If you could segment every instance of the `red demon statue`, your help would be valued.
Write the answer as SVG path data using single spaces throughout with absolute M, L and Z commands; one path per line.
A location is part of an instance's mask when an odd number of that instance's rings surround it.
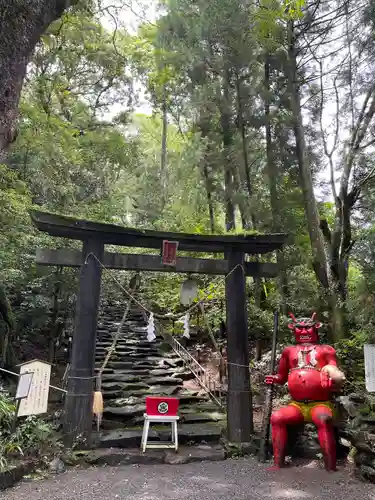
M 288 389 L 292 400 L 289 405 L 273 412 L 271 419 L 275 469 L 284 466 L 287 443 L 287 426 L 301 424 L 305 422 L 313 422 L 317 427 L 319 442 L 323 453 L 326 470 L 336 470 L 336 443 L 332 421 L 334 417 L 334 405 L 332 401 L 333 392 L 337 391 L 345 379 L 344 374 L 338 369 L 335 350 L 330 345 L 318 345 L 318 330 L 322 325 L 315 320 L 315 312 L 311 318 L 296 318 L 291 314 L 292 321 L 288 326 L 294 333 L 296 340 L 296 345 L 286 347 L 282 352 L 277 375 L 267 375 L 264 381 L 268 384 L 283 384 L 288 383 Z

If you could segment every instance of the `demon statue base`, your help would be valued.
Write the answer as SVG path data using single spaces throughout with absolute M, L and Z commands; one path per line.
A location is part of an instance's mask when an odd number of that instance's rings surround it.
M 334 406 L 332 399 L 333 394 L 345 380 L 344 374 L 338 369 L 335 350 L 330 345 L 318 345 L 318 330 L 322 325 L 315 320 L 315 312 L 311 318 L 296 318 L 291 314 L 292 321 L 288 326 L 294 333 L 296 340 L 296 345 L 286 347 L 282 352 L 277 375 L 267 375 L 264 381 L 268 384 L 283 384 L 288 383 L 288 389 L 292 400 L 289 405 L 273 412 L 271 417 L 274 458 L 275 469 L 284 467 L 287 444 L 287 426 L 303 424 L 305 422 L 313 422 L 317 428 L 319 442 L 323 453 L 326 470 L 336 470 L 336 443 L 333 426 Z

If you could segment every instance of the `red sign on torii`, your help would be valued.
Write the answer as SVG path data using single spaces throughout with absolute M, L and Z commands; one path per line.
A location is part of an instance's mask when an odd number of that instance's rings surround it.
M 172 266 L 176 266 L 177 253 L 178 245 L 178 241 L 172 241 L 165 240 L 163 241 L 162 254 L 162 263 L 163 265 Z

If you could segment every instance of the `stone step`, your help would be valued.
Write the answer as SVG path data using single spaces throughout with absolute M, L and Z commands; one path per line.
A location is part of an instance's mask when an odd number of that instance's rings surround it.
M 116 345 L 118 345 L 130 348 L 137 348 L 138 344 L 142 348 L 141 350 L 160 348 L 160 341 L 156 340 L 152 342 L 147 342 L 147 344 L 141 344 L 144 338 L 145 337 L 141 337 L 129 336 L 125 335 L 118 338 Z M 109 334 L 105 336 L 97 336 L 97 341 L 98 347 L 110 347 L 113 342 L 115 333 L 113 334 Z
M 105 369 L 104 367 L 103 374 L 110 374 L 114 372 L 114 369 L 113 369 L 106 367 Z M 95 368 L 95 373 L 98 373 L 102 366 L 102 363 L 98 364 Z
M 115 417 L 117 419 L 121 418 L 124 422 L 131 421 L 134 417 L 143 415 L 145 411 L 145 404 L 138 404 L 136 405 L 130 405 L 122 407 L 109 406 L 104 408 L 103 416 L 108 419 Z
M 105 405 L 103 420 L 107 428 L 115 428 L 126 425 L 143 424 L 143 416 L 145 409 L 145 400 L 147 395 L 166 396 L 173 396 L 180 399 L 180 411 L 181 421 L 180 428 L 184 425 L 203 425 L 224 421 L 225 417 L 208 398 L 197 391 L 188 391 L 183 388 L 183 381 L 194 378 L 193 374 L 185 368 L 183 362 L 162 338 L 158 339 L 151 343 L 147 341 L 147 331 L 143 316 L 139 314 L 130 314 L 122 328 L 115 350 L 104 370 L 102 380 L 102 388 Z M 100 368 L 113 342 L 113 336 L 118 332 L 118 328 L 123 315 L 124 309 L 121 307 L 105 310 L 100 317 L 97 333 L 97 340 L 95 356 L 96 364 L 96 372 Z M 136 446 L 140 445 L 138 437 Z M 170 432 L 168 427 L 165 432 Z
M 201 423 L 197 424 L 178 424 L 178 433 L 179 443 L 183 444 L 190 443 L 218 443 L 222 437 L 223 429 L 221 425 L 214 423 Z M 140 446 L 142 435 L 142 429 L 135 429 L 133 430 L 119 430 L 109 431 L 101 433 L 99 446 L 103 448 L 130 448 L 136 446 Z M 152 423 L 149 434 L 150 440 L 163 441 L 171 441 L 171 434 L 170 425 L 163 427 L 158 424 L 157 430 L 152 429 Z
M 150 344 L 150 342 L 137 339 L 128 338 L 122 337 L 120 337 L 119 343 L 125 344 L 129 347 L 130 346 L 146 348 L 154 344 Z M 107 336 L 109 337 L 97 342 L 97 346 L 101 345 L 105 346 L 105 345 L 109 346 L 112 345 L 113 339 L 111 336 Z
M 143 338 L 131 335 L 126 333 L 124 335 L 123 333 L 118 337 L 117 344 L 125 344 L 131 346 L 136 346 L 142 342 Z M 97 336 L 97 344 L 105 343 L 109 345 L 113 344 L 114 336 L 116 335 L 116 332 L 98 335 Z M 143 343 L 143 347 L 152 346 L 155 344 L 147 342 L 147 345 Z
M 122 374 L 110 373 L 108 374 L 103 374 L 102 378 L 102 382 L 120 382 L 127 383 L 141 380 L 141 377 L 138 376 L 134 374 L 132 375 L 126 374 Z
M 142 389 L 140 388 L 148 389 L 149 385 L 145 384 L 142 380 L 135 378 L 131 378 L 126 382 L 122 382 L 117 379 L 113 381 L 102 381 L 102 391 L 105 392 L 106 390 L 111 391 L 118 390 L 123 391 L 127 391 L 133 389 Z
M 105 412 L 121 415 L 129 416 L 129 412 L 127 411 L 128 403 L 132 398 L 137 399 L 137 402 L 129 406 L 132 406 L 144 403 L 146 396 L 150 395 L 161 396 L 173 396 L 179 399 L 181 407 L 181 412 L 183 412 L 187 405 L 194 406 L 195 408 L 199 408 L 199 403 L 207 402 L 207 396 L 200 396 L 195 393 L 184 391 L 181 388 L 172 386 L 154 386 L 147 389 L 143 387 L 135 388 L 133 390 L 129 390 L 129 388 L 122 390 L 113 390 L 107 393 L 103 390 L 103 398 L 107 400 Z M 217 412 L 216 406 L 209 406 L 207 411 Z M 133 416 L 137 416 L 137 412 Z M 111 412 L 113 408 L 115 411 Z M 188 414 L 189 410 L 185 413 Z
M 121 375 L 123 374 L 124 375 L 129 374 L 129 375 L 133 374 L 138 376 L 141 378 L 150 376 L 150 370 L 148 369 L 140 369 L 136 367 L 135 367 L 131 369 L 115 369 L 114 368 L 113 373 Z
M 119 388 L 123 388 L 124 385 L 131 383 L 141 383 L 148 387 L 152 387 L 156 386 L 165 387 L 173 386 L 178 387 L 182 387 L 183 380 L 175 377 L 157 377 L 149 378 L 132 375 L 124 374 L 126 375 L 116 374 L 102 374 L 102 387 L 104 388 L 113 389 L 115 383 Z
M 142 361 L 146 360 L 150 358 L 157 358 L 158 362 L 164 359 L 164 358 L 156 353 L 150 353 L 149 355 L 141 353 L 133 352 L 117 351 L 113 351 L 110 356 L 110 360 L 115 360 L 120 358 L 120 360 L 129 361 L 131 360 L 136 361 Z M 100 359 L 106 357 L 109 351 L 96 351 L 95 357 Z
M 120 369 L 130 369 L 135 368 L 135 364 L 131 362 L 113 361 L 109 361 L 107 367 L 113 369 L 113 370 Z M 96 366 L 101 366 L 101 364 L 100 363 L 96 363 Z
M 181 417 L 180 418 L 182 423 L 191 423 L 214 422 L 225 422 L 226 418 L 225 414 L 220 412 L 204 413 L 189 413 L 185 414 L 182 412 L 180 412 Z
M 121 333 L 124 334 L 138 336 L 143 334 L 147 340 L 147 325 L 144 324 L 140 325 L 136 323 L 125 323 L 121 328 Z M 99 329 L 105 330 L 108 332 L 118 332 L 120 325 L 113 323 L 102 323 L 97 325 Z
M 126 346 L 120 345 L 116 345 L 114 353 L 119 353 L 123 355 L 130 355 L 137 354 L 144 357 L 151 356 L 157 356 L 162 357 L 163 353 L 160 349 L 156 348 L 150 348 L 146 350 L 138 350 L 137 348 L 133 348 Z M 111 346 L 102 347 L 104 346 L 99 346 L 96 350 L 97 353 L 107 353 Z M 169 356 L 166 356 L 166 360 L 170 358 Z
M 141 353 L 159 352 L 158 346 L 151 344 L 147 346 L 140 346 L 133 344 L 127 344 L 126 341 L 117 341 L 116 344 L 116 350 L 127 351 L 134 352 L 132 351 L 137 351 Z M 99 341 L 96 346 L 96 350 L 107 350 L 112 346 L 113 342 L 103 343 Z
M 143 379 L 145 383 L 151 386 L 158 385 L 164 386 L 175 385 L 181 385 L 182 387 L 183 381 L 181 378 L 175 377 L 162 377 L 154 376 L 156 377 L 152 377 Z
M 180 402 L 180 404 L 179 411 L 186 415 L 190 413 L 207 413 L 207 412 L 211 413 L 220 412 L 220 410 L 217 406 L 217 405 L 207 398 L 206 399 L 193 405 L 191 404 L 186 405 L 182 402 Z
M 153 358 L 164 359 L 162 355 L 157 352 L 159 351 L 145 353 L 136 351 L 122 350 L 116 349 L 116 350 L 112 352 L 111 356 L 118 355 L 116 356 L 126 357 L 130 358 L 144 360 L 142 359 Z M 108 354 L 108 350 L 106 348 L 105 350 L 99 349 L 94 353 L 98 356 L 105 356 Z
M 183 360 L 180 358 L 173 356 L 175 357 L 168 356 L 168 353 L 164 354 L 163 352 L 161 355 L 160 353 L 160 357 L 156 357 L 150 356 L 147 357 L 148 361 L 153 361 L 160 362 L 160 358 L 161 360 L 162 358 L 163 364 L 168 365 L 171 367 L 183 366 Z
M 103 372 L 104 374 L 135 375 L 141 377 L 145 376 L 150 377 L 170 377 L 176 379 L 188 380 L 195 377 L 190 371 L 182 370 L 176 371 L 172 369 L 153 369 L 152 367 L 144 368 L 140 368 L 136 366 L 132 367 L 121 368 L 113 367 L 109 362 Z M 102 365 L 102 363 L 97 363 L 95 370 L 98 372 Z
M 140 337 L 140 335 L 144 335 L 144 339 L 140 339 L 148 342 L 147 337 L 147 329 L 145 328 L 140 329 L 136 329 L 132 326 L 126 325 L 122 327 L 120 333 L 120 337 L 132 338 L 136 339 Z M 98 325 L 97 329 L 97 333 L 110 337 L 117 333 L 118 335 L 118 328 L 120 327 L 105 325 Z
M 140 398 L 143 403 L 145 400 L 146 396 L 150 395 L 163 396 L 171 396 L 173 395 L 177 397 L 181 387 L 177 386 L 156 386 L 150 387 L 141 385 L 143 386 L 129 390 L 129 387 L 125 387 L 121 389 L 109 389 L 103 390 L 103 398 L 108 401 L 108 405 L 118 407 L 126 406 L 131 398 Z M 136 384 L 130 384 L 133 385 L 138 385 Z
M 134 465 L 177 464 L 185 464 L 194 462 L 213 461 L 220 461 L 226 459 L 226 453 L 221 445 L 213 443 L 209 445 L 181 446 L 177 453 L 173 450 L 166 450 L 148 449 L 146 454 L 141 452 L 140 447 L 123 449 L 119 448 L 101 448 L 89 451 L 83 453 L 78 451 L 73 453 L 70 457 L 69 465 L 74 465 L 107 466 Z
M 133 371 L 138 369 L 143 370 L 150 370 L 159 368 L 157 364 L 153 363 L 149 363 L 144 361 L 118 361 L 110 360 L 108 363 L 108 367 L 113 369 L 116 370 L 129 369 Z M 97 363 L 98 367 L 101 363 Z
M 148 356 L 135 354 L 131 355 L 122 353 L 113 353 L 110 358 L 112 360 L 122 361 L 127 362 L 138 361 L 142 361 L 159 362 L 163 360 L 163 358 L 155 356 Z M 96 353 L 95 359 L 99 362 L 100 362 L 100 360 L 105 358 L 106 354 L 106 352 L 98 352 L 100 353 Z
M 115 347 L 115 352 L 120 353 L 130 354 L 128 355 L 138 354 L 143 356 L 152 355 L 156 355 L 160 354 L 158 348 L 152 346 L 145 348 L 134 346 L 130 346 L 123 344 L 117 343 Z M 104 345 L 97 344 L 96 348 L 96 352 L 107 352 L 113 346 L 110 344 L 103 346 Z
M 143 332 L 143 333 L 147 331 L 147 325 L 143 323 L 141 326 L 138 322 L 126 322 L 122 327 L 122 331 L 131 331 L 138 334 L 139 332 Z M 106 330 L 113 330 L 117 331 L 120 326 L 120 324 L 109 321 L 99 321 L 98 320 L 97 329 Z

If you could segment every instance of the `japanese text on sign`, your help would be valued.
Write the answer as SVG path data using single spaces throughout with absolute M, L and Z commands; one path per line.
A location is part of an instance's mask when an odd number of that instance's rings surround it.
M 40 361 L 32 361 L 34 362 L 27 363 L 22 366 L 21 365 L 20 374 L 30 372 L 28 373 L 33 373 L 33 377 L 29 393 L 27 398 L 21 400 L 18 416 L 39 415 L 37 414 L 47 413 L 50 378 L 51 374 L 51 365 Z

